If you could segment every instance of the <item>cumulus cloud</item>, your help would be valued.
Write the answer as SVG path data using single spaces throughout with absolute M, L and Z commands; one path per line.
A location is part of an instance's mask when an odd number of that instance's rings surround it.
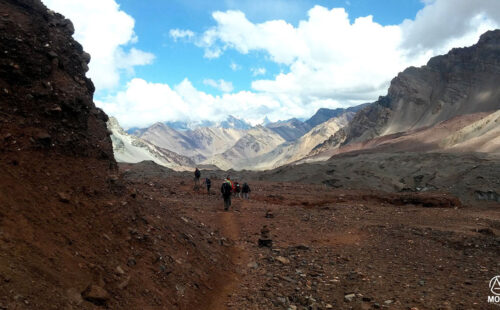
M 86 51 L 91 54 L 92 59 L 89 65 L 88 75 L 93 81 L 97 90 L 113 89 L 120 84 L 120 74 L 124 72 L 132 73 L 135 66 L 150 64 L 154 59 L 154 55 L 134 48 L 127 48 L 127 46 L 136 43 L 138 39 L 134 32 L 134 19 L 120 9 L 119 5 L 113 0 L 43 0 L 47 7 L 66 16 L 74 22 L 75 30 L 74 38 L 81 43 Z
M 189 39 L 195 36 L 194 32 L 190 30 L 172 29 L 169 32 L 170 36 L 176 41 L 179 39 L 183 39 L 185 38 Z
M 261 92 L 286 95 L 295 97 L 305 103 L 327 98 L 338 100 L 371 100 L 384 92 L 390 79 L 408 63 L 404 57 L 404 52 L 398 47 L 402 39 L 401 27 L 395 26 L 382 26 L 374 22 L 371 16 L 360 18 L 351 23 L 345 10 L 341 8 L 331 10 L 317 5 L 308 12 L 309 20 L 301 21 L 297 27 L 281 20 L 277 20 L 256 24 L 249 21 L 243 13 L 238 11 L 216 12 L 213 15 L 217 25 L 205 32 L 199 40 L 206 43 L 205 50 L 213 56 L 219 56 L 228 48 L 235 49 L 243 54 L 253 51 L 265 51 L 271 60 L 279 64 L 288 65 L 290 69 L 288 73 L 281 73 L 272 80 L 259 80 L 252 83 L 253 90 Z M 263 71 L 252 71 L 255 76 Z
M 296 27 L 283 20 L 273 20 L 260 23 L 252 23 L 242 11 L 213 12 L 212 16 L 216 24 L 197 37 L 194 44 L 205 49 L 205 58 L 218 58 L 229 48 L 244 54 L 255 52 L 265 52 L 271 61 L 289 68 L 286 73 L 279 74 L 272 80 L 257 80 L 252 83 L 253 90 L 262 93 L 292 97 L 301 101 L 304 105 L 318 100 L 329 99 L 345 102 L 373 101 L 380 95 L 385 94 L 390 81 L 398 72 L 411 65 L 423 65 L 431 57 L 445 52 L 452 47 L 470 45 L 477 41 L 480 34 L 489 29 L 497 28 L 500 23 L 500 1 L 494 0 L 426 0 L 425 5 L 414 20 L 406 20 L 399 25 L 384 26 L 373 21 L 372 16 L 360 17 L 351 22 L 347 13 L 343 8 L 328 9 L 321 6 L 316 6 L 309 10 L 307 20 L 302 20 Z M 252 71 L 253 76 L 258 76 L 257 71 Z
M 251 83 L 252 90 L 233 93 L 232 83 L 221 80 L 204 80 L 205 84 L 223 91 L 223 95 L 216 96 L 197 90 L 187 78 L 175 86 L 151 83 L 141 79 L 133 79 L 124 90 L 97 103 L 107 112 L 117 117 L 124 126 L 147 126 L 156 121 L 181 120 L 220 120 L 231 114 L 257 123 L 266 116 L 273 121 L 295 117 L 308 117 L 321 107 L 334 108 L 374 101 L 379 96 L 385 94 L 390 81 L 396 74 L 411 65 L 423 65 L 430 57 L 446 52 L 449 48 L 474 44 L 482 32 L 500 26 L 500 2 L 496 0 L 425 0 L 425 6 L 413 20 L 405 20 L 399 25 L 382 25 L 374 21 L 372 16 L 361 17 L 351 21 L 344 8 L 327 9 L 318 5 L 309 10 L 307 18 L 294 25 L 283 20 L 271 20 L 259 23 L 251 22 L 242 11 L 213 12 L 214 25 L 201 34 L 192 34 L 186 30 L 175 29 L 172 37 L 187 38 L 197 46 L 203 48 L 205 58 L 219 58 L 230 49 L 243 54 L 256 53 L 279 65 L 283 71 L 272 78 L 259 78 Z M 256 77 L 262 71 L 254 70 L 249 71 Z M 239 69 L 237 64 L 230 64 L 233 70 Z
M 481 33 L 488 29 L 497 28 L 500 24 L 500 1 L 494 0 L 425 0 L 426 6 L 419 12 L 414 20 L 405 20 L 401 26 L 405 34 L 402 45 L 408 49 L 421 49 L 442 50 L 443 47 L 449 47 L 450 43 L 455 44 L 471 44 L 477 37 Z
M 210 86 L 219 90 L 226 93 L 231 92 L 232 92 L 234 88 L 232 82 L 228 82 L 222 79 L 216 81 L 212 79 L 206 79 L 202 82 L 206 85 Z
M 252 68 L 251 71 L 253 76 L 264 75 L 265 75 L 267 71 L 266 68 Z
M 188 79 L 172 87 L 166 84 L 148 82 L 142 79 L 135 78 L 128 83 L 125 90 L 96 103 L 108 113 L 118 118 L 122 126 L 128 128 L 136 126 L 141 127 L 148 126 L 157 121 L 214 120 L 219 121 L 225 119 L 227 115 L 232 115 L 249 121 L 254 124 L 260 123 L 263 115 L 268 115 L 271 120 L 275 121 L 284 118 L 289 118 L 299 115 L 306 115 L 310 113 L 301 103 L 290 98 L 282 98 L 249 91 L 242 91 L 235 93 L 227 93 L 220 96 L 214 96 L 196 89 Z M 339 107 L 340 103 L 333 101 L 328 102 L 314 103 L 318 107 Z

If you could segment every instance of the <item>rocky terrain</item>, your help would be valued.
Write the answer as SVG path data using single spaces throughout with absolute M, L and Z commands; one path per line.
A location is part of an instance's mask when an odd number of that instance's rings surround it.
M 73 24 L 61 15 L 48 10 L 39 0 L 0 0 L 0 143 L 0 281 L 0 309 L 93 309 L 100 308 L 121 309 L 198 309 L 214 286 L 213 275 L 232 268 L 230 263 L 215 266 L 214 261 L 228 261 L 225 251 L 208 243 L 207 239 L 222 238 L 194 222 L 187 223 L 178 215 L 147 194 L 128 187 L 121 179 L 113 154 L 111 141 L 106 126 L 107 116 L 92 102 L 93 84 L 85 75 L 90 58 L 72 38 Z
M 130 136 L 93 104 L 94 85 L 85 76 L 90 57 L 74 39 L 72 22 L 49 10 L 38 0 L 0 0 L 0 188 L 0 309 L 386 309 L 497 309 L 487 302 L 489 279 L 498 274 L 500 247 L 500 161 L 493 151 L 497 149 L 498 112 L 490 111 L 497 92 L 476 94 L 483 100 L 478 110 L 457 109 L 456 115 L 443 105 L 433 121 L 426 117 L 414 128 L 366 141 L 353 138 L 349 151 L 323 162 L 285 166 L 265 172 L 202 170 L 202 178 L 212 177 L 212 194 L 193 187 L 192 171 L 181 172 L 147 161 L 134 164 L 116 163 L 113 152 L 126 156 L 141 156 L 175 168 L 190 160 Z M 191 136 L 198 133 L 207 153 L 191 154 L 199 159 L 223 146 L 241 158 L 262 155 L 286 142 L 283 137 L 269 128 L 239 129 L 222 127 L 218 132 L 192 130 L 181 139 L 163 140 L 186 150 Z M 477 48 L 459 50 L 429 63 L 427 75 L 434 76 L 434 62 L 441 66 L 459 59 L 460 66 L 444 77 L 468 76 L 486 83 L 478 89 L 485 91 L 489 83 L 483 75 L 496 68 L 490 52 L 495 49 L 497 32 L 485 34 Z M 219 189 L 223 178 L 228 174 L 235 180 L 251 184 L 250 201 L 234 197 L 230 212 L 223 212 Z M 304 152 L 315 144 L 306 142 L 329 135 L 346 142 L 355 129 L 340 130 L 339 123 L 325 121 L 303 136 Z M 450 152 L 413 152 L 411 139 L 429 139 L 427 145 L 446 145 Z M 456 86 L 435 93 L 443 98 L 458 98 Z M 387 113 L 386 129 L 397 117 L 405 127 L 400 111 Z M 224 139 L 216 140 L 219 135 L 233 136 L 234 144 L 228 146 Z M 462 54 L 469 55 L 476 67 L 469 67 Z M 469 147 L 491 153 L 464 153 Z M 233 119 L 225 127 L 245 126 Z M 396 86 L 390 93 L 408 96 Z M 373 111 L 370 105 L 354 117 Z M 478 59 L 484 57 L 492 61 L 489 67 Z M 373 148 L 355 148 L 357 142 Z M 394 152 L 406 148 L 407 152 Z
M 476 153 L 439 153 L 431 152 L 425 153 L 405 152 L 389 153 L 377 152 L 373 153 L 360 151 L 342 154 L 333 157 L 327 161 L 281 167 L 273 170 L 260 173 L 254 177 L 263 180 L 282 182 L 297 182 L 317 184 L 322 184 L 330 188 L 351 189 L 366 189 L 397 193 L 408 192 L 444 192 L 451 193 L 465 203 L 477 205 L 482 205 L 489 200 L 499 202 L 500 184 L 500 158 L 496 155 L 491 155 Z
M 430 192 L 392 194 L 374 190 L 334 189 L 328 186 L 293 182 L 250 181 L 252 191 L 250 200 L 234 198 L 231 212 L 222 212 L 222 198 L 216 193 L 207 196 L 206 191 L 192 192 L 190 175 L 166 170 L 153 164 L 121 165 L 125 180 L 142 192 L 155 197 L 184 218 L 186 222 L 200 222 L 211 231 L 220 232 L 224 237 L 220 241 L 228 252 L 228 258 L 236 267 L 233 272 L 223 272 L 216 278 L 224 282 L 223 286 L 213 290 L 202 309 L 463 309 L 497 309 L 487 303 L 488 281 L 498 272 L 500 220 L 499 203 L 491 202 L 476 206 L 461 203 L 451 195 L 436 191 Z M 202 177 L 212 176 L 216 192 L 221 181 L 217 172 L 203 172 Z M 235 172 L 233 179 L 247 181 L 254 177 L 244 172 Z M 272 247 L 259 247 L 259 240 L 263 238 L 272 240 Z M 407 182 L 420 182 L 419 178 Z

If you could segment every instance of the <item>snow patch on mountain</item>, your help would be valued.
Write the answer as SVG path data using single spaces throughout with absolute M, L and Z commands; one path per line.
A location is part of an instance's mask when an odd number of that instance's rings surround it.
M 111 138 L 113 146 L 113 151 L 116 161 L 128 163 L 137 163 L 143 161 L 153 161 L 158 164 L 175 170 L 191 170 L 195 165 L 194 161 L 169 150 L 156 146 L 144 140 L 132 135 L 130 135 L 123 130 L 116 119 L 111 116 L 107 124 L 108 129 L 111 133 Z

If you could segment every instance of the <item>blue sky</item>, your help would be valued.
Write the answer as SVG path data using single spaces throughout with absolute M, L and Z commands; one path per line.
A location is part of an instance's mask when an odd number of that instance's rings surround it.
M 74 36 L 92 56 L 88 75 L 96 84 L 95 102 L 111 116 L 115 116 L 124 127 L 143 127 L 159 121 L 177 121 L 222 120 L 230 114 L 257 124 L 267 117 L 273 121 L 297 117 L 308 118 L 319 108 L 346 107 L 375 100 L 386 93 L 391 79 L 407 67 L 424 65 L 430 57 L 447 52 L 451 48 L 474 44 L 482 33 L 500 25 L 500 0 L 349 0 L 217 0 L 213 1 L 199 0 L 43 0 L 48 7 L 63 14 L 72 20 L 76 30 Z
M 166 83 L 173 85 L 188 77 L 197 88 L 208 93 L 219 94 L 218 90 L 203 84 L 203 80 L 207 78 L 228 80 L 233 83 L 235 91 L 250 89 L 253 78 L 251 68 L 266 68 L 267 73 L 261 77 L 272 76 L 287 68 L 266 60 L 266 55 L 259 52 L 243 55 L 235 51 L 230 51 L 222 57 L 215 59 L 207 59 L 203 57 L 203 50 L 191 44 L 184 42 L 176 42 L 168 35 L 171 28 L 189 29 L 195 32 L 202 32 L 214 24 L 212 11 L 241 10 L 253 23 L 260 23 L 269 20 L 282 19 L 296 26 L 300 20 L 307 19 L 307 11 L 316 5 L 320 5 L 329 8 L 344 7 L 348 13 L 351 21 L 358 17 L 373 15 L 375 21 L 383 25 L 399 24 L 406 18 L 412 19 L 423 6 L 422 2 L 418 0 L 386 0 L 382 1 L 364 0 L 355 0 L 347 2 L 341 0 L 319 1 L 293 0 L 277 1 L 270 11 L 267 4 L 270 0 L 252 0 L 234 1 L 220 0 L 216 1 L 196 0 L 176 0 L 170 1 L 154 0 L 148 1 L 126 0 L 118 0 L 121 9 L 131 15 L 136 21 L 135 32 L 140 39 L 136 45 L 141 50 L 149 51 L 156 55 L 154 65 L 138 67 L 136 71 L 137 76 L 147 79 L 148 81 Z M 234 71 L 230 68 L 231 62 L 239 65 L 242 69 Z

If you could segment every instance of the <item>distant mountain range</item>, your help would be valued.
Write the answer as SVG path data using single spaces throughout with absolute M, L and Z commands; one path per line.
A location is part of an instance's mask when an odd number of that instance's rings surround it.
M 311 119 L 304 122 L 295 118 L 289 120 L 276 122 L 268 122 L 265 126 L 259 125 L 253 127 L 243 120 L 230 116 L 225 121 L 219 122 L 202 121 L 194 123 L 182 122 L 158 122 L 147 128 L 131 128 L 125 133 L 114 118 L 108 124 L 111 132 L 117 161 L 136 162 L 147 158 L 151 158 L 158 163 L 173 168 L 173 162 L 178 162 L 178 168 L 182 170 L 189 161 L 191 167 L 198 165 L 214 165 L 222 169 L 237 168 L 235 169 L 271 168 L 278 164 L 290 162 L 308 154 L 313 147 L 327 139 L 332 134 L 341 127 L 347 124 L 346 120 L 352 118 L 356 107 L 345 109 L 320 109 Z M 321 128 L 315 128 L 329 121 L 328 115 L 337 116 L 338 120 L 332 121 L 335 125 L 329 123 Z M 172 154 L 165 154 L 165 150 L 172 152 Z M 319 124 L 313 128 L 310 124 Z M 303 137 L 315 137 L 301 139 Z
M 111 132 L 111 137 L 115 159 L 119 162 L 137 163 L 143 161 L 153 161 L 157 164 L 171 168 L 184 168 L 186 169 L 194 166 L 195 162 L 191 159 L 185 156 L 180 155 L 167 149 L 162 148 L 147 141 L 126 133 L 120 126 L 116 118 L 110 117 L 107 123 L 108 130 Z
M 214 127 L 218 128 L 231 129 L 237 129 L 246 130 L 252 127 L 250 124 L 243 120 L 237 118 L 233 116 L 229 115 L 224 121 L 218 122 L 203 120 L 196 122 L 192 121 L 188 122 L 182 121 L 170 121 L 161 123 L 175 130 L 179 131 L 183 131 L 194 130 L 200 128 Z M 136 135 L 140 135 L 148 129 L 146 128 L 133 127 L 126 130 L 127 133 Z
M 214 165 L 222 169 L 270 169 L 284 165 L 314 161 L 327 160 L 333 155 L 350 152 L 396 152 L 403 151 L 420 152 L 435 151 L 458 152 L 468 151 L 492 153 L 500 153 L 500 29 L 483 34 L 476 46 L 454 49 L 445 55 L 432 58 L 426 65 L 420 68 L 410 67 L 393 79 L 386 96 L 381 96 L 376 102 L 343 109 L 319 109 L 310 119 L 303 121 L 295 118 L 272 123 L 266 118 L 263 125 L 253 127 L 243 120 L 230 116 L 227 120 L 220 122 L 201 121 L 197 123 L 158 123 L 144 129 L 133 129 L 136 138 L 124 136 L 123 132 L 113 129 L 116 155 L 119 160 L 137 160 L 138 155 L 147 152 L 156 154 L 161 153 L 168 157 L 165 165 Z M 129 145 L 148 149 L 143 152 L 131 152 Z M 161 150 L 173 152 L 167 154 Z

